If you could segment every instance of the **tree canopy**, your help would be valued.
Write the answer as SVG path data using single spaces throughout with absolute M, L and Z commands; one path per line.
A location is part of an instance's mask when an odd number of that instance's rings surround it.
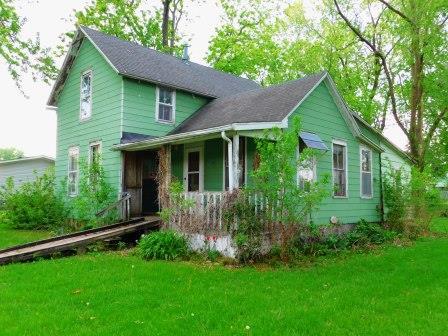
M 26 22 L 25 18 L 19 16 L 16 9 L 14 0 L 0 0 L 0 58 L 6 62 L 10 76 L 15 82 L 19 89 L 22 90 L 22 77 L 24 73 L 30 74 L 34 80 L 40 79 L 47 83 L 54 79 L 56 73 L 56 69 L 53 58 L 51 56 L 50 49 L 42 47 L 38 33 L 34 38 L 23 38 L 21 34 L 23 26 Z
M 349 106 L 380 131 L 384 129 L 387 119 L 393 119 L 409 140 L 409 151 L 419 167 L 423 168 L 434 154 L 429 148 L 439 149 L 438 155 L 445 163 L 448 153 L 439 140 L 446 138 L 448 115 L 448 95 L 446 54 L 448 47 L 448 2 L 444 0 L 434 0 L 426 2 L 414 0 L 372 0 L 366 1 L 326 0 L 309 15 L 303 2 L 299 0 L 283 6 L 275 6 L 268 0 L 221 0 L 224 11 L 223 23 L 211 40 L 207 59 L 214 67 L 259 81 L 264 86 L 296 78 L 325 69 L 329 71 Z
M 24 156 L 24 152 L 18 149 L 14 148 L 0 148 L 0 161 L 11 160 L 21 158 Z

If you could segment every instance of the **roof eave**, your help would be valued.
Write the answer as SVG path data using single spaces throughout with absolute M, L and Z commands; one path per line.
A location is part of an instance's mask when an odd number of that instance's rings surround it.
M 140 150 L 157 147 L 166 144 L 182 141 L 187 141 L 190 139 L 200 136 L 204 136 L 211 135 L 215 133 L 220 133 L 223 131 L 241 131 L 254 130 L 269 129 L 275 127 L 282 128 L 286 126 L 281 122 L 255 122 L 253 123 L 236 123 L 222 126 L 182 133 L 163 136 L 158 138 L 139 141 L 131 143 L 114 145 L 111 150 L 127 150 L 131 151 Z

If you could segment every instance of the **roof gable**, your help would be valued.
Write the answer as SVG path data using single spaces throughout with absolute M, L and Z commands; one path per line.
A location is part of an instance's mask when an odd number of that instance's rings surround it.
M 48 105 L 55 105 L 59 91 L 63 85 L 68 72 L 83 39 L 88 38 L 91 42 L 117 73 L 123 76 L 163 85 L 213 98 L 226 96 L 253 89 L 259 88 L 258 84 L 251 80 L 232 75 L 212 68 L 188 61 L 184 61 L 178 58 L 140 45 L 132 42 L 122 40 L 87 27 L 80 26 L 78 30 L 60 72 L 48 101 Z

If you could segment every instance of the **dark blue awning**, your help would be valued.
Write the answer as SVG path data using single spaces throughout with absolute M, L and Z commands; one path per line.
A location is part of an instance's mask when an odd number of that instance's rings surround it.
M 299 135 L 307 147 L 315 149 L 320 150 L 328 151 L 328 148 L 318 135 L 316 134 L 302 131 Z

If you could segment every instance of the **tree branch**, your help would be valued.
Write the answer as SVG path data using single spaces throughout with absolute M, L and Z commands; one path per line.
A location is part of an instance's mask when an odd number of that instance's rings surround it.
M 425 141 L 425 145 L 423 150 L 426 151 L 431 140 L 440 123 L 448 113 L 448 109 L 446 106 L 437 116 L 430 128 L 426 136 Z
M 388 84 L 393 116 L 399 127 L 404 132 L 407 137 L 409 137 L 409 132 L 406 128 L 403 123 L 400 119 L 398 113 L 395 94 L 394 89 L 394 84 L 391 73 L 388 66 L 387 62 L 386 57 L 380 50 L 376 48 L 374 44 L 363 35 L 360 30 L 353 25 L 348 18 L 342 11 L 337 0 L 334 0 L 335 7 L 339 15 L 356 36 L 369 47 L 376 57 L 378 57 L 381 61 Z
M 384 0 L 378 0 L 382 3 L 389 9 L 393 12 L 400 16 L 401 17 L 405 20 L 410 23 L 412 23 L 412 22 L 409 17 L 408 17 L 402 12 L 397 9 L 391 5 L 391 4 Z

